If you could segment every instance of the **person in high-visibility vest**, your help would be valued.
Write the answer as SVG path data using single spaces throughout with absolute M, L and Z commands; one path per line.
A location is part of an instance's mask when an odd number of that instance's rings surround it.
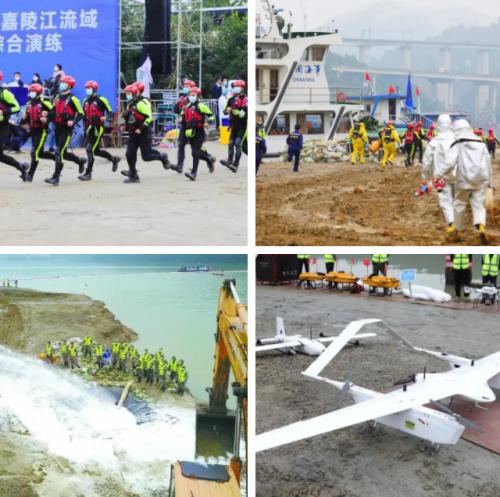
M 47 361 L 48 362 L 52 363 L 53 361 L 54 350 L 52 345 L 50 341 L 48 341 L 45 346 L 45 357 Z
M 112 359 L 112 365 L 114 368 L 117 364 L 120 351 L 120 343 L 116 342 L 113 342 L 111 347 Z
M 497 277 L 499 272 L 500 260 L 500 256 L 497 254 L 485 254 L 482 258 L 482 281 L 483 285 L 490 284 L 496 287 L 497 285 Z
M 303 271 L 302 272 L 303 267 L 305 268 L 305 272 L 309 272 L 309 263 L 310 255 L 303 254 L 299 254 L 297 255 L 298 269 L 298 275 L 300 275 Z
M 84 337 L 82 350 L 83 352 L 83 356 L 86 357 L 91 357 L 92 355 L 92 338 L 88 335 Z
M 187 374 L 186 370 L 184 366 L 181 366 L 178 372 L 178 380 L 177 393 L 181 395 L 184 393 L 185 385 L 185 384 L 187 380 Z
M 96 345 L 95 350 L 96 361 L 96 365 L 100 370 L 103 366 L 103 363 L 104 347 L 101 345 Z
M 336 259 L 335 255 L 331 254 L 324 254 L 324 259 L 326 271 L 325 270 L 326 274 L 327 274 L 334 271 L 334 267 L 335 265 Z M 328 282 L 328 288 L 332 288 L 333 285 L 332 282 Z M 335 283 L 335 287 L 337 286 Z
M 387 273 L 387 269 L 389 258 L 389 254 L 372 254 L 372 273 L 369 277 L 377 276 L 381 274 L 386 277 Z M 375 287 L 370 287 L 369 293 L 373 294 L 377 291 Z M 384 295 L 388 295 L 388 289 L 384 287 Z
M 63 341 L 60 345 L 60 350 L 59 348 L 63 361 L 64 367 L 68 367 L 69 365 L 69 354 L 68 347 L 67 343 Z
M 69 355 L 70 365 L 72 369 L 78 366 L 78 352 L 75 343 L 71 343 L 69 347 Z
M 450 256 L 453 266 L 453 270 L 455 290 L 455 296 L 457 301 L 462 298 L 462 290 L 465 286 L 469 286 L 471 281 L 472 254 L 453 254 Z M 464 297 L 468 297 L 469 293 L 464 290 Z

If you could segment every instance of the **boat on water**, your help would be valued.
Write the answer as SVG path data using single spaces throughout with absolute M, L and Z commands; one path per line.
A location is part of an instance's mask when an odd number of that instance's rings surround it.
M 179 268 L 177 272 L 209 272 L 210 270 L 210 266 L 205 264 L 197 264 L 199 265 L 188 266 L 184 266 L 180 268 Z

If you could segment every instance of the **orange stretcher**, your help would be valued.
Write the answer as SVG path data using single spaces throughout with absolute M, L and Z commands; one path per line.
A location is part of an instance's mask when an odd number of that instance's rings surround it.
M 304 282 L 310 282 L 321 281 L 325 279 L 324 275 L 320 275 L 316 273 L 306 272 L 304 272 L 299 275 L 299 281 Z
M 400 279 L 393 277 L 381 276 L 377 276 L 369 277 L 370 276 L 363 278 L 363 282 L 370 287 L 381 288 L 396 289 L 400 287 Z
M 346 273 L 338 272 L 333 271 L 326 274 L 327 275 L 323 278 L 327 281 L 332 283 L 352 285 L 356 283 L 359 278 L 354 275 L 350 273 Z

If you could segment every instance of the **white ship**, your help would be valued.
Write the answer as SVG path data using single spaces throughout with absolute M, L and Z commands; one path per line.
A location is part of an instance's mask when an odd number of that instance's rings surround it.
M 311 32 L 294 32 L 292 23 L 285 20 L 286 13 L 273 7 L 268 0 L 261 0 L 264 12 L 263 18 L 257 18 L 256 61 L 257 70 L 256 79 L 257 92 L 256 99 L 256 113 L 264 118 L 265 127 L 272 149 L 274 135 L 286 135 L 299 123 L 306 138 L 323 138 L 332 139 L 338 133 L 347 133 L 355 118 L 361 114 L 366 115 L 366 105 L 361 103 L 362 89 L 347 89 L 330 87 L 326 75 L 326 60 L 330 47 L 342 44 L 341 36 L 336 32 L 327 33 Z M 357 97 L 357 101 L 348 101 L 348 97 Z M 278 140 L 283 146 L 283 136 Z

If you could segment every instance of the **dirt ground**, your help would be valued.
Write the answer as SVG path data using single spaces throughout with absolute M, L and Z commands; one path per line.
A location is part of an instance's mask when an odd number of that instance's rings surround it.
M 41 160 L 33 183 L 22 183 L 17 172 L 13 168 L 0 164 L 0 244 L 7 245 L 245 245 L 247 236 L 247 158 L 243 156 L 239 171 L 236 175 L 217 162 L 214 174 L 210 175 L 204 162 L 200 164 L 197 182 L 192 182 L 178 173 L 164 170 L 160 162 L 143 163 L 139 158 L 138 167 L 141 183 L 128 185 L 123 183 L 124 177 L 118 172 L 112 173 L 110 164 L 100 158 L 96 159 L 92 182 L 82 182 L 77 179 L 78 173 L 76 164 L 66 163 L 59 187 L 52 187 L 42 181 L 53 173 L 53 162 Z M 226 148 L 215 142 L 207 142 L 207 148 L 218 160 L 226 157 Z M 118 171 L 127 169 L 124 150 L 109 150 L 122 157 Z M 171 161 L 176 163 L 177 149 L 165 149 Z M 189 146 L 186 150 L 185 171 L 192 165 Z M 28 154 L 14 154 L 19 161 L 29 161 Z M 85 156 L 84 149 L 76 149 L 75 154 Z
M 498 497 L 500 493 L 499 456 L 462 439 L 456 446 L 443 446 L 438 453 L 429 455 L 423 441 L 383 426 L 372 427 L 363 424 L 257 454 L 256 479 L 258 497 L 440 497 Z M 320 292 L 297 291 L 289 287 L 257 287 L 257 336 L 273 336 L 275 332 L 275 316 L 284 317 L 287 333 L 317 336 L 321 332 L 337 335 L 352 319 L 381 318 L 416 345 L 476 358 L 500 349 L 499 316 L 481 313 L 473 310 L 460 311 L 388 301 L 381 298 L 363 299 Z M 297 421 L 310 418 L 350 404 L 352 400 L 339 398 L 331 386 L 307 378 L 300 374 L 314 359 L 304 355 L 287 356 L 276 351 L 258 355 L 256 362 L 257 434 Z M 384 334 L 354 347 L 346 347 L 324 371 L 324 376 L 334 379 L 345 379 L 351 375 L 354 383 L 379 391 L 388 391 L 396 381 L 426 367 L 432 371 L 447 370 L 447 363 L 408 351 Z
M 445 224 L 435 193 L 421 197 L 415 197 L 414 193 L 421 183 L 421 166 L 389 168 L 384 172 L 378 164 L 368 163 L 362 166 L 353 166 L 349 163 L 302 165 L 299 175 L 292 173 L 290 164 L 266 161 L 257 179 L 256 201 L 257 205 L 256 222 L 257 244 L 265 246 L 284 245 L 290 246 L 369 245 L 389 246 L 396 245 L 449 245 L 444 234 Z M 487 219 L 491 245 L 500 243 L 500 159 L 493 164 L 496 180 L 495 210 Z M 468 228 L 464 234 L 462 243 L 453 242 L 453 245 L 480 245 L 479 238 L 468 216 Z
M 84 295 L 42 292 L 31 290 L 2 288 L 0 292 L 0 343 L 14 350 L 34 354 L 43 351 L 46 341 L 50 340 L 55 342 L 88 335 L 98 342 L 110 343 L 114 340 L 125 342 L 137 340 L 137 334 L 132 330 L 116 319 L 103 302 L 94 300 Z

